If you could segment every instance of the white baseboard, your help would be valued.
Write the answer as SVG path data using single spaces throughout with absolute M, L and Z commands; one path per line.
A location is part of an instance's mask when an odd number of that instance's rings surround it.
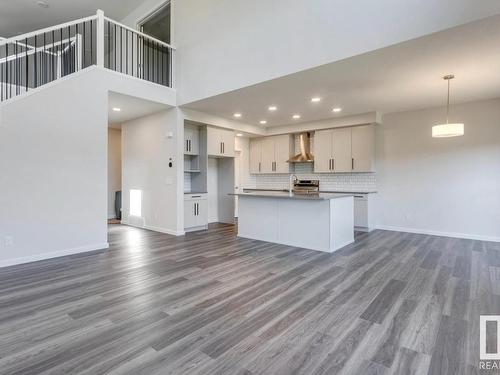
M 469 234 L 450 232 L 435 231 L 412 228 L 393 226 L 381 225 L 377 225 L 375 229 L 403 232 L 419 234 L 447 237 L 466 239 L 486 241 L 493 242 L 500 242 L 500 237 Z
M 122 220 L 122 224 L 142 229 L 145 229 L 153 231 L 176 236 L 181 236 L 185 234 L 185 231 L 174 231 L 172 230 L 159 227 L 145 225 L 143 226 L 136 225 L 129 223 L 126 221 Z
M 108 220 L 116 219 L 116 215 L 108 215 Z
M 107 243 L 96 244 L 79 247 L 68 249 L 61 250 L 53 252 L 38 254 L 31 256 L 17 258 L 0 261 L 0 268 L 27 263 L 55 258 L 70 255 L 98 250 L 101 250 L 109 248 L 109 243 L 105 242 Z

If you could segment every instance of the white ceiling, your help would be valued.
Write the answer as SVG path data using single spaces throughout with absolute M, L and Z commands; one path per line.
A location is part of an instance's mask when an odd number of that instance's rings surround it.
M 36 0 L 0 0 L 0 37 L 9 37 L 33 31 L 95 14 L 97 9 L 102 9 L 107 16 L 118 21 L 122 19 L 145 0 L 44 0 L 49 4 L 49 8 L 45 9 L 38 6 Z
M 267 126 L 316 121 L 330 118 L 376 111 L 386 113 L 444 105 L 446 101 L 446 84 L 441 77 L 446 74 L 453 73 L 456 77 L 451 83 L 451 103 L 478 100 L 500 96 L 500 16 L 493 16 L 485 19 L 354 57 L 202 100 L 185 105 L 185 107 L 236 120 L 232 115 L 237 112 L 242 113 L 241 122 L 258 126 L 261 119 L 268 120 Z M 320 103 L 311 103 L 309 98 L 319 95 L 322 99 Z M 343 111 L 337 115 L 331 112 L 332 107 L 342 107 Z M 267 110 L 269 105 L 278 105 L 278 111 L 272 113 Z M 301 114 L 300 120 L 291 120 L 294 113 Z
M 108 101 L 108 122 L 110 127 L 119 128 L 121 123 L 171 108 L 171 106 L 126 95 L 113 92 L 109 92 Z M 121 111 L 117 112 L 112 109 L 120 107 Z

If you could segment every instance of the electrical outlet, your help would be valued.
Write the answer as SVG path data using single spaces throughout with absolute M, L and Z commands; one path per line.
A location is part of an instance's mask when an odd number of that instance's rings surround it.
M 14 243 L 14 238 L 11 236 L 5 236 L 4 239 L 4 243 L 5 247 L 12 246 Z

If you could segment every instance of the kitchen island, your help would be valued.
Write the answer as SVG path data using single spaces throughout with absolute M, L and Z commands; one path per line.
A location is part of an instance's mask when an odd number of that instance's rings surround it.
M 238 236 L 242 237 L 327 252 L 333 252 L 353 242 L 354 238 L 353 195 L 333 193 L 297 194 L 284 192 L 262 191 L 253 191 L 236 194 L 239 203 L 238 216 Z

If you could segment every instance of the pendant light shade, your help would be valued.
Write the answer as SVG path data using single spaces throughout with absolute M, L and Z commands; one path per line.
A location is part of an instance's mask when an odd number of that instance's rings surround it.
M 447 75 L 442 78 L 447 81 L 448 85 L 447 104 L 447 110 L 446 123 L 433 126 L 432 129 L 432 137 L 437 138 L 453 137 L 460 136 L 464 135 L 464 123 L 449 123 L 449 117 L 450 95 L 450 80 L 454 78 L 454 75 Z

